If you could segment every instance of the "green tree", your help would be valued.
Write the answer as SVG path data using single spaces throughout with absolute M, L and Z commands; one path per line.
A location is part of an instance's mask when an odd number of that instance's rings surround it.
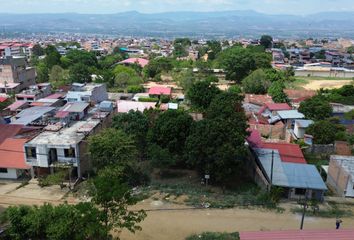
M 148 158 L 150 161 L 152 166 L 160 169 L 160 174 L 162 169 L 163 170 L 164 170 L 169 167 L 173 166 L 176 162 L 175 156 L 172 155 L 167 148 L 163 148 L 160 146 L 156 144 L 152 144 L 149 146 L 148 153 Z
M 273 101 L 277 103 L 288 103 L 290 102 L 288 97 L 285 93 L 284 91 L 285 87 L 284 83 L 282 81 L 278 81 L 272 83 L 268 90 L 268 94 L 271 96 L 272 96 Z
M 68 81 L 69 75 L 68 70 L 64 70 L 63 68 L 58 65 L 54 65 L 51 70 L 49 76 L 49 80 L 50 82 L 55 88 L 64 85 L 68 83 Z
M 208 49 L 209 50 L 210 50 L 209 54 L 208 55 L 208 60 L 215 60 L 218 55 L 222 50 L 222 47 L 220 42 L 215 40 L 211 40 L 213 41 L 207 41 Z
M 243 158 L 245 155 L 245 150 L 244 141 L 248 134 L 246 130 L 247 128 L 246 117 L 242 107 L 242 96 L 233 93 L 225 92 L 217 96 L 211 103 L 204 120 L 195 123 L 189 136 L 186 142 L 186 154 L 188 158 L 188 163 L 197 168 L 201 174 L 210 173 L 211 180 L 217 183 L 221 183 L 224 187 L 230 179 L 241 174 L 243 170 Z
M 151 60 L 147 66 L 145 66 L 144 71 L 143 69 L 145 76 L 146 76 L 150 78 L 156 78 L 154 77 L 163 72 L 168 72 L 172 70 L 173 69 L 173 65 L 172 60 L 168 58 L 162 57 L 163 58 L 159 58 Z
M 198 81 L 191 86 L 187 93 L 187 97 L 190 101 L 192 105 L 193 106 L 198 109 L 202 111 L 204 111 L 207 109 L 211 102 L 214 97 L 221 92 L 215 85 L 210 84 L 210 82 L 204 81 Z
M 51 45 L 49 45 L 45 50 L 46 56 L 44 60 L 46 65 L 48 69 L 50 69 L 55 65 L 60 65 L 61 63 L 60 58 L 61 60 L 61 56 L 60 54 L 57 50 L 55 46 Z
M 45 51 L 44 50 L 41 46 L 42 45 L 36 44 L 35 44 L 32 49 L 32 51 L 33 55 L 38 56 L 36 57 L 41 56 L 45 55 Z
M 5 234 L 5 239 L 13 239 L 15 240 L 30 239 L 67 240 L 78 240 L 85 239 L 89 240 L 102 239 L 106 239 L 107 232 L 102 227 L 103 216 L 100 211 L 92 203 L 80 203 L 76 205 L 63 204 L 56 206 L 45 204 L 39 207 L 35 206 L 12 206 L 7 209 L 2 216 L 2 221 L 8 224 Z
M 229 87 L 228 91 L 233 93 L 240 94 L 242 93 L 242 90 L 240 86 L 238 85 L 233 85 Z
M 110 165 L 120 165 L 124 166 L 137 159 L 137 151 L 135 143 L 132 137 L 128 135 L 121 130 L 110 128 L 104 130 L 96 135 L 90 136 L 89 141 L 89 151 L 91 160 L 94 168 L 99 169 L 103 168 Z
M 74 82 L 83 83 L 90 82 L 92 81 L 91 72 L 90 68 L 86 65 L 82 63 L 78 63 L 73 65 L 69 68 L 69 82 L 73 83 Z
M 230 48 L 229 48 L 220 53 L 218 60 L 223 68 L 227 71 L 227 79 L 232 80 L 239 82 L 244 78 L 250 74 L 250 73 L 258 68 L 271 68 L 271 58 L 270 54 L 262 52 L 253 51 L 252 49 L 246 49 L 239 46 L 235 46 Z
M 133 136 L 137 148 L 141 159 L 145 158 L 145 154 L 147 146 L 147 135 L 149 127 L 149 120 L 147 116 L 140 112 L 131 110 L 127 113 L 117 114 L 113 119 L 112 127 L 119 129 L 123 131 L 128 135 Z
M 271 36 L 267 35 L 263 35 L 262 37 L 261 35 L 260 44 L 261 45 L 265 47 L 263 48 L 271 48 L 273 43 L 273 38 Z
M 98 63 L 96 55 L 92 52 L 88 52 L 84 50 L 71 50 L 66 54 L 65 58 L 69 60 L 68 61 L 64 60 L 66 63 L 70 63 L 70 65 L 75 64 L 83 64 L 90 67 L 97 67 Z
M 90 193 L 92 197 L 92 202 L 99 206 L 103 214 L 103 228 L 107 234 L 107 240 L 111 230 L 117 231 L 122 229 L 126 229 L 134 233 L 138 230 L 141 230 L 141 226 L 136 225 L 145 219 L 146 214 L 143 210 L 133 211 L 128 210 L 128 207 L 137 204 L 137 199 L 132 194 L 131 190 L 127 183 L 124 180 L 124 169 L 121 167 L 106 167 L 98 172 L 98 176 L 92 180 L 92 187 Z
M 304 101 L 300 103 L 299 111 L 304 114 L 307 119 L 316 120 L 323 120 L 327 118 L 331 117 L 333 109 L 329 102 L 328 102 L 324 96 L 320 95 L 317 95 L 313 97 Z
M 186 93 L 196 81 L 196 79 L 191 69 L 187 69 L 189 70 L 184 70 L 177 72 L 174 71 L 172 74 L 173 79 L 179 86 L 183 88 Z
M 266 74 L 262 69 L 257 69 L 248 76 L 242 81 L 242 85 L 244 90 L 246 93 L 259 94 L 263 94 L 267 93 L 269 86 L 270 88 L 271 83 Z
M 48 67 L 45 63 L 44 61 L 39 61 L 36 66 L 35 69 L 36 67 L 37 79 L 36 77 L 37 82 L 41 83 L 48 82 L 49 80 L 49 71 Z
M 168 111 L 161 113 L 156 120 L 154 125 L 149 133 L 149 139 L 150 143 L 156 144 L 163 148 L 166 148 L 173 155 L 178 156 L 182 156 L 184 151 L 184 145 L 187 137 L 188 137 L 193 120 L 191 116 L 187 112 L 178 110 L 168 110 Z
M 336 124 L 331 122 L 327 120 L 323 120 L 316 122 L 308 127 L 306 130 L 306 133 L 312 135 L 314 138 L 314 143 L 319 144 L 332 144 L 336 140 L 336 136 L 337 128 Z

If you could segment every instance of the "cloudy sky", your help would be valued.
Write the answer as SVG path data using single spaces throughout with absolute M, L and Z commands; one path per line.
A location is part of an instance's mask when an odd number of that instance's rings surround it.
M 0 12 L 15 13 L 50 13 L 67 12 L 90 13 L 112 13 L 135 10 L 148 13 L 172 11 L 212 11 L 235 10 L 253 10 L 266 13 L 277 14 L 285 13 L 288 14 L 307 14 L 326 11 L 354 11 L 354 7 L 353 0 L 0 0 Z

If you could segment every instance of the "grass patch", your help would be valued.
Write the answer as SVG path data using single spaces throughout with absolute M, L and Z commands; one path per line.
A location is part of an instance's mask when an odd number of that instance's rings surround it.
M 320 209 L 316 211 L 312 208 L 314 207 L 309 207 L 306 212 L 306 216 L 318 217 L 327 218 L 335 218 L 340 217 L 338 218 L 345 217 L 352 217 L 353 215 L 352 209 L 351 211 L 349 207 L 350 206 L 346 206 L 343 204 L 339 204 L 332 202 L 328 202 L 328 206 L 326 207 L 320 207 Z M 299 207 L 291 209 L 291 212 L 296 213 L 302 213 L 303 211 L 302 207 Z
M 302 89 L 302 85 L 303 86 L 309 83 L 309 79 L 301 78 L 297 78 L 293 81 L 290 81 L 285 83 L 287 89 Z
M 269 193 L 262 190 L 252 184 L 247 185 L 248 187 L 231 191 L 227 191 L 223 192 L 217 188 L 202 186 L 198 186 L 191 184 L 159 184 L 155 183 L 148 189 L 143 190 L 143 192 L 148 191 L 153 191 L 176 197 L 184 196 L 188 197 L 184 201 L 185 205 L 196 207 L 202 207 L 207 206 L 211 208 L 218 208 L 222 209 L 226 208 L 243 207 L 259 207 L 269 209 L 275 209 L 282 213 L 283 209 L 279 208 L 272 198 Z
M 193 235 L 186 238 L 186 240 L 239 240 L 239 233 L 235 232 L 236 233 L 225 233 L 207 232 L 203 232 L 205 233 Z

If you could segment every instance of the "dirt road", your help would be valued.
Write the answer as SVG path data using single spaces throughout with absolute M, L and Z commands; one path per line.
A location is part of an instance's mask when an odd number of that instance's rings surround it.
M 264 210 L 234 209 L 218 210 L 207 209 L 203 210 L 182 210 L 156 211 L 148 212 L 148 216 L 141 225 L 143 230 L 134 234 L 124 231 L 121 235 L 121 240 L 149 240 L 151 239 L 162 240 L 166 239 L 171 240 L 183 240 L 189 235 L 206 231 L 230 232 L 241 231 L 276 230 L 286 230 L 299 229 L 301 216 L 290 212 L 280 213 Z M 335 219 L 321 218 L 305 217 L 304 229 L 334 229 L 335 225 Z M 354 219 L 347 219 L 343 218 L 343 228 L 354 228 Z M 146 207 L 145 203 L 140 207 Z M 181 206 L 174 206 L 180 208 Z
M 305 88 L 307 90 L 319 90 L 320 88 L 331 89 L 339 88 L 343 86 L 344 85 L 349 84 L 353 81 L 351 80 L 310 80 L 309 83 L 306 84 L 302 87 Z

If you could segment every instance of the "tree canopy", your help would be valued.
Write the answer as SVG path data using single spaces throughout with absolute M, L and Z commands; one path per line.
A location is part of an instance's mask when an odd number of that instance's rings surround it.
M 209 82 L 205 81 L 199 81 L 195 83 L 188 89 L 187 96 L 191 103 L 196 109 L 204 111 L 208 108 L 212 100 L 215 96 L 221 92 L 217 87 Z
M 323 120 L 327 118 L 331 117 L 333 111 L 331 106 L 324 96 L 320 95 L 317 95 L 300 103 L 299 111 L 304 114 L 307 119 L 316 120 Z
M 253 71 L 250 75 L 243 79 L 242 84 L 243 88 L 246 93 L 259 94 L 263 94 L 267 93 L 269 86 L 270 88 L 271 82 L 268 78 L 267 74 L 261 69 L 256 69 L 258 70 Z
M 132 161 L 135 161 L 137 158 L 137 151 L 135 143 L 132 137 L 128 135 L 121 130 L 110 128 L 104 130 L 98 134 L 94 135 L 89 138 L 89 151 L 92 163 L 95 168 L 100 169 L 110 165 L 126 165 Z
M 250 74 L 250 73 L 258 68 L 271 68 L 271 58 L 270 54 L 263 52 L 254 51 L 251 49 L 243 48 L 239 46 L 235 46 L 230 48 L 229 48 L 220 53 L 218 60 L 227 72 L 227 79 L 232 80 L 239 82 L 244 78 Z
M 261 35 L 260 44 L 265 47 L 264 48 L 268 49 L 266 48 L 270 48 L 272 47 L 273 39 L 271 36 L 267 35 L 263 35 L 262 37 Z

